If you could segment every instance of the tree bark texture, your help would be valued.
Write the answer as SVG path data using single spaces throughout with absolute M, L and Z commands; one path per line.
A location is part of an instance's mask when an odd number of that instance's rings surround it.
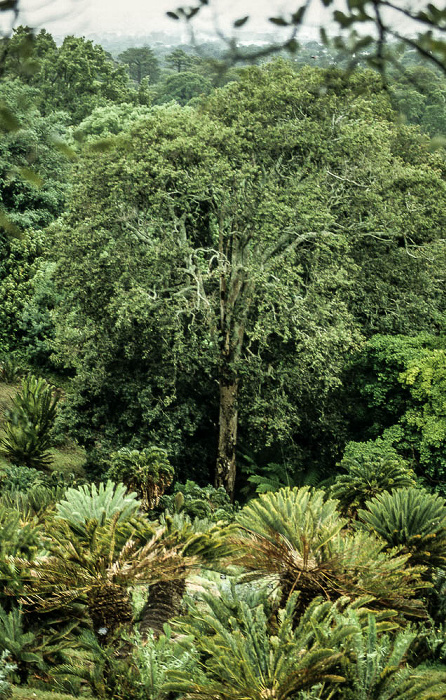
M 157 583 L 150 586 L 149 591 L 149 596 L 139 615 L 139 630 L 144 639 L 151 629 L 157 638 L 163 631 L 163 625 L 180 612 L 182 600 L 186 589 L 186 580 L 183 578 L 177 580 Z
M 220 381 L 219 437 L 215 479 L 215 487 L 224 487 L 233 502 L 234 499 L 234 488 L 236 472 L 236 449 L 238 417 L 238 392 L 239 382 L 237 378 L 230 378 L 223 377 Z

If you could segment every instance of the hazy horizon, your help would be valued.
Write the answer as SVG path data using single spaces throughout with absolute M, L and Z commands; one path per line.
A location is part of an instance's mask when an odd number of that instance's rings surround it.
M 20 14 L 13 26 L 28 25 L 38 30 L 44 28 L 56 36 L 71 34 L 82 35 L 107 33 L 144 35 L 156 31 L 187 35 L 186 24 L 167 18 L 166 11 L 173 11 L 184 3 L 179 0 L 131 0 L 127 4 L 119 0 L 20 0 Z M 250 21 L 244 26 L 243 34 L 254 33 L 271 33 L 279 31 L 268 21 L 268 17 L 291 13 L 300 5 L 299 0 L 211 0 L 210 7 L 201 9 L 199 16 L 194 22 L 194 28 L 207 34 L 215 33 L 218 28 L 227 34 L 232 31 L 232 24 L 234 20 L 247 15 L 251 16 Z M 321 21 L 327 22 L 332 11 L 327 11 L 323 6 L 321 0 L 313 0 L 309 16 L 304 30 L 305 34 L 317 34 L 317 28 Z M 8 19 L 2 18 L 4 30 L 8 22 L 12 26 L 12 14 Z M 194 4 L 194 0 L 187 0 L 183 5 Z

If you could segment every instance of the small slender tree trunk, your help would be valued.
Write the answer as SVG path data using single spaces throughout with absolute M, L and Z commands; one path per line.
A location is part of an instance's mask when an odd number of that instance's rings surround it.
M 234 488 L 236 473 L 236 449 L 238 417 L 238 395 L 239 381 L 237 377 L 223 375 L 220 380 L 219 436 L 217 462 L 216 461 L 215 484 L 216 488 L 223 486 L 229 495 L 232 502 L 234 499 Z

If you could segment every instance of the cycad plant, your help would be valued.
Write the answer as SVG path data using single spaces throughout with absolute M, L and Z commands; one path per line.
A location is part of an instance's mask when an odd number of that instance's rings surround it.
M 165 450 L 157 447 L 152 446 L 141 450 L 123 448 L 112 454 L 112 464 L 108 474 L 112 479 L 124 482 L 129 489 L 135 489 L 142 501 L 142 507 L 146 510 L 151 510 L 157 506 L 162 495 L 173 479 L 174 471 Z
M 9 657 L 16 665 L 20 683 L 25 683 L 32 669 L 36 669 L 43 670 L 45 665 L 42 654 L 36 653 L 36 635 L 30 631 L 25 631 L 23 624 L 23 614 L 21 608 L 12 608 L 8 614 L 0 605 L 0 651 L 4 652 L 8 652 Z
M 411 668 L 407 665 L 407 657 L 409 650 L 417 635 L 416 631 L 409 629 L 401 630 L 394 634 L 379 634 L 379 627 L 373 614 L 368 614 L 368 622 L 366 626 L 361 622 L 356 611 L 350 609 L 344 617 L 345 623 L 354 628 L 354 633 L 349 637 L 348 654 L 349 659 L 348 672 L 348 683 L 342 687 L 342 693 L 335 692 L 334 697 L 343 700 L 439 700 L 445 697 L 446 687 L 446 672 L 437 672 L 433 670 L 419 670 Z
M 12 408 L 5 410 L 6 423 L 4 427 L 4 436 L 0 442 L 8 458 L 17 464 L 40 469 L 47 468 L 51 462 L 51 457 L 48 451 L 51 446 L 51 431 L 54 425 L 59 397 L 59 393 L 42 378 L 38 378 L 30 374 L 22 380 L 22 390 L 14 396 Z
M 77 619 L 61 625 L 58 619 L 47 622 L 42 621 L 31 629 L 26 616 L 21 607 L 12 607 L 8 614 L 0 605 L 0 650 L 7 651 L 9 656 L 17 666 L 17 674 L 21 683 L 26 682 L 30 674 L 37 671 L 45 671 L 66 660 L 66 650 L 72 646 L 74 638 L 73 633 L 78 624 Z
M 281 585 L 283 604 L 294 590 L 300 591 L 296 614 L 301 614 L 314 597 L 321 596 L 333 600 L 343 595 L 372 595 L 376 600 L 374 605 L 394 608 L 414 615 L 423 614 L 421 602 L 412 599 L 417 589 L 422 586 L 421 569 L 407 565 L 408 555 L 390 556 L 384 552 L 385 543 L 366 533 L 353 533 L 344 527 L 348 523 L 337 514 L 337 502 L 331 499 L 325 500 L 324 492 L 304 487 L 300 489 L 284 488 L 275 493 L 264 494 L 247 504 L 237 516 L 239 531 L 231 539 L 234 562 L 244 567 L 247 579 L 269 578 Z
M 118 513 L 101 525 L 97 520 L 87 520 L 82 527 L 73 527 L 65 520 L 56 520 L 46 541 L 48 553 L 32 562 L 20 562 L 28 573 L 25 600 L 45 610 L 56 610 L 77 602 L 85 605 L 94 630 L 99 639 L 107 641 L 117 629 L 129 623 L 132 618 L 132 609 L 129 592 L 129 586 L 145 585 L 184 576 L 189 567 L 197 563 L 196 559 L 183 557 L 184 543 L 165 536 L 165 528 L 153 526 L 142 518 L 133 518 L 120 523 Z
M 403 487 L 409 487 L 415 484 L 413 472 L 402 460 L 392 456 L 378 457 L 372 458 L 367 454 L 362 458 L 358 457 L 354 459 L 345 457 L 341 464 L 348 473 L 337 476 L 330 493 L 331 497 L 339 500 L 341 512 L 354 517 L 359 507 L 363 508 L 366 501 L 381 493 L 391 491 Z
M 38 553 L 42 544 L 41 530 L 34 520 L 27 522 L 22 521 L 20 513 L 14 509 L 5 507 L 0 503 L 0 603 L 5 607 L 9 608 L 13 602 L 19 598 L 22 592 L 23 582 L 19 568 L 15 564 L 15 557 L 25 558 L 31 561 Z
M 136 514 L 141 504 L 137 497 L 136 493 L 129 493 L 126 487 L 121 483 L 116 484 L 109 479 L 105 484 L 101 482 L 98 487 L 93 483 L 67 489 L 62 500 L 56 504 L 57 519 L 65 520 L 70 526 L 81 530 L 87 521 L 95 520 L 102 525 L 116 515 L 119 522 L 123 522 Z
M 82 681 L 86 684 L 95 698 L 119 700 L 127 700 L 139 697 L 139 674 L 134 665 L 129 663 L 129 658 L 113 645 L 100 643 L 95 635 L 89 630 L 84 630 L 79 637 L 75 646 L 72 650 L 66 663 L 58 665 L 52 672 L 53 679 L 65 690 L 68 680 L 68 687 L 77 688 L 73 680 Z
M 358 511 L 359 519 L 369 531 L 374 532 L 386 541 L 389 547 L 399 546 L 410 555 L 410 562 L 417 564 L 422 564 L 432 568 L 446 566 L 446 501 L 441 497 L 419 488 L 396 489 L 393 493 L 384 493 L 366 503 L 366 508 Z
M 218 596 L 205 594 L 200 605 L 191 605 L 188 618 L 178 622 L 176 628 L 182 634 L 186 634 L 200 654 L 201 661 L 196 674 L 175 670 L 168 671 L 169 681 L 165 690 L 181 693 L 181 697 L 190 699 L 213 700 L 220 698 L 227 700 L 289 700 L 294 699 L 299 691 L 322 682 L 333 684 L 342 683 L 344 679 L 339 673 L 339 663 L 342 656 L 341 645 L 351 632 L 347 626 L 334 627 L 329 623 L 331 605 L 315 599 L 296 628 L 293 622 L 297 594 L 293 595 L 278 615 L 276 625 L 271 628 L 270 611 L 265 600 L 252 606 L 245 600 L 234 599 L 228 604 Z
M 196 560 L 200 562 L 201 567 L 210 568 L 217 566 L 228 552 L 228 548 L 225 536 L 225 529 L 205 520 L 197 520 L 191 521 L 189 517 L 180 513 L 173 516 L 167 515 L 161 519 L 161 523 L 165 528 L 165 537 L 184 543 L 183 555 L 184 559 L 184 570 L 179 570 L 179 575 L 174 579 L 167 581 L 156 582 L 149 586 L 148 598 L 138 617 L 140 633 L 145 637 L 150 636 L 150 631 L 158 635 L 163 631 L 165 624 L 174 616 L 180 612 L 182 602 L 186 589 L 186 577 L 188 570 L 188 559 Z

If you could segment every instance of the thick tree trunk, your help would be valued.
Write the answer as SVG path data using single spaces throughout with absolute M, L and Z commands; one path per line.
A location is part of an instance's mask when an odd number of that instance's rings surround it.
M 215 477 L 215 484 L 216 488 L 223 486 L 229 495 L 232 501 L 234 500 L 234 488 L 236 473 L 236 450 L 238 415 L 238 392 L 239 382 L 237 378 L 233 377 L 229 378 L 223 376 L 220 380 L 220 401 L 219 424 L 219 438 Z
M 138 618 L 139 624 L 139 630 L 142 636 L 145 638 L 151 629 L 157 638 L 163 631 L 163 625 L 180 612 L 182 600 L 186 587 L 186 580 L 183 578 L 177 580 L 157 583 L 150 586 L 148 599 L 140 613 Z

